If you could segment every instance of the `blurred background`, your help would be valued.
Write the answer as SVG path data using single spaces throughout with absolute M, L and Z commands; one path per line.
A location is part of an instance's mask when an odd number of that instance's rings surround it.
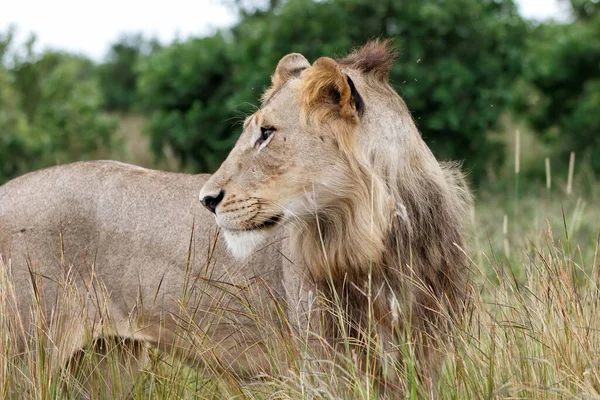
M 460 159 L 477 194 L 525 192 L 547 187 L 549 179 L 566 190 L 571 152 L 576 159 L 571 168 L 581 194 L 592 189 L 600 175 L 600 0 L 237 0 L 154 3 L 110 0 L 94 3 L 59 0 L 51 2 L 13 2 L 3 5 L 0 20 L 0 183 L 34 169 L 78 160 L 115 159 L 147 167 L 188 172 L 212 172 L 219 166 L 241 131 L 240 123 L 246 114 L 252 112 L 280 57 L 291 52 L 301 52 L 312 62 L 321 55 L 341 56 L 373 37 L 393 38 L 400 55 L 389 78 L 406 102 L 424 138 L 439 159 Z M 515 170 L 520 177 L 520 190 L 515 183 Z

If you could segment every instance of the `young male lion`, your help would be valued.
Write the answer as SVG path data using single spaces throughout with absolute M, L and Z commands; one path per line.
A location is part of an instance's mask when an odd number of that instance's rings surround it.
M 214 176 L 161 173 L 113 162 L 76 163 L 27 174 L 0 187 L 0 252 L 11 268 L 2 272 L 14 288 L 14 310 L 20 321 L 10 326 L 21 349 L 26 349 L 31 335 L 48 338 L 48 347 L 55 350 L 56 365 L 62 365 L 85 344 L 106 336 L 128 338 L 177 352 L 189 360 L 203 363 L 212 372 L 225 371 L 239 377 L 263 374 L 287 358 L 268 352 L 266 342 L 284 336 L 309 337 L 302 332 L 312 332 L 326 351 L 349 350 L 363 368 L 373 370 L 386 382 L 393 381 L 409 343 L 425 372 L 434 358 L 430 346 L 452 317 L 460 311 L 466 296 L 466 259 L 462 249 L 471 196 L 456 166 L 438 163 L 421 138 L 404 102 L 387 82 L 394 55 L 387 42 L 373 41 L 342 59 L 320 58 L 311 65 L 300 53 L 281 58 L 258 111 L 246 119 L 241 137 Z
M 467 220 L 471 199 L 462 175 L 454 165 L 438 163 L 421 138 L 405 104 L 387 82 L 394 55 L 387 42 L 374 41 L 342 59 L 320 58 L 311 65 L 301 54 L 290 54 L 281 59 L 272 78 L 272 85 L 264 94 L 260 109 L 246 119 L 243 132 L 227 159 L 201 190 L 200 199 L 214 213 L 232 253 L 240 257 L 250 254 L 282 226 L 287 238 L 286 259 L 290 259 L 295 267 L 285 266 L 283 272 L 299 289 L 291 293 L 291 284 L 286 285 L 288 300 L 294 297 L 294 305 L 305 301 L 307 291 L 314 290 L 324 294 L 344 314 L 342 324 L 334 311 L 321 313 L 329 339 L 334 342 L 341 337 L 358 339 L 358 352 L 364 352 L 374 342 L 367 328 L 376 324 L 377 339 L 388 361 L 398 360 L 403 340 L 417 340 L 416 351 L 422 365 L 431 359 L 431 338 L 441 331 L 451 315 L 461 309 L 466 295 L 466 259 L 462 249 L 464 245 L 464 225 Z

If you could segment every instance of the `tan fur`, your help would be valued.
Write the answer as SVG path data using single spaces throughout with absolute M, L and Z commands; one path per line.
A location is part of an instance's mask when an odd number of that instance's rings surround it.
M 288 76 L 288 81 L 277 80 L 277 91 L 268 90 L 269 96 L 259 111 L 260 117 L 247 126 L 229 157 L 203 188 L 201 197 L 224 191 L 225 201 L 217 210 L 217 220 L 223 228 L 236 230 L 248 218 L 263 221 L 274 215 L 283 214 L 282 226 L 289 243 L 289 258 L 295 261 L 294 285 L 300 275 L 304 287 L 319 290 L 332 300 L 340 299 L 342 310 L 346 310 L 346 329 L 331 315 L 328 330 L 333 343 L 341 334 L 340 328 L 365 343 L 363 333 L 372 318 L 378 322 L 379 339 L 397 360 L 402 337 L 414 337 L 418 344 L 416 350 L 425 369 L 432 359 L 431 338 L 444 330 L 449 315 L 458 315 L 467 296 L 465 244 L 464 233 L 471 203 L 471 195 L 456 165 L 439 163 L 422 140 L 405 104 L 386 80 L 395 55 L 388 42 L 374 41 L 343 59 L 320 58 L 299 76 Z M 228 196 L 252 199 L 257 205 L 257 213 L 241 214 L 227 207 Z M 266 144 L 254 145 L 261 128 L 266 126 L 278 129 Z M 357 111 L 347 76 L 352 79 L 363 104 L 363 109 Z M 367 292 L 376 293 L 370 302 Z
M 311 245 L 314 238 L 319 237 L 319 228 L 310 218 L 307 225 L 309 235 L 303 230 L 292 231 L 291 245 L 304 259 L 316 278 L 327 278 L 330 269 L 342 276 L 350 269 L 363 267 L 371 262 L 379 263 L 385 250 L 385 235 L 389 230 L 391 221 L 390 216 L 385 214 L 390 205 L 390 200 L 380 179 L 369 167 L 366 159 L 358 148 L 357 137 L 354 132 L 359 122 L 359 117 L 345 76 L 336 62 L 329 58 L 323 57 L 318 59 L 303 75 L 304 82 L 300 92 L 302 113 L 300 122 L 304 129 L 316 131 L 327 131 L 333 135 L 346 164 L 349 187 L 353 189 L 343 201 L 333 203 L 325 213 L 328 228 L 335 239 L 329 241 L 325 252 L 318 246 Z M 337 91 L 340 95 L 332 99 L 331 91 Z M 366 206 L 366 212 L 354 212 Z M 330 193 L 334 198 L 337 193 Z M 334 188 L 341 191 L 345 188 Z
M 352 97 L 351 91 L 345 76 L 336 62 L 332 58 L 322 57 L 315 61 L 312 67 L 306 71 L 303 77 L 305 81 L 303 86 L 301 95 L 302 109 L 306 112 L 310 112 L 312 118 L 316 118 L 320 123 L 325 122 L 325 120 L 340 117 L 352 126 L 358 123 L 358 117 Z M 331 92 L 338 92 L 339 98 L 331 99 Z M 338 141 L 348 140 L 340 136 L 337 136 Z M 341 121 L 337 121 L 338 125 L 342 125 Z M 351 136 L 349 133 L 344 136 Z
M 256 318 L 270 327 L 274 310 L 283 297 L 281 267 L 280 242 L 264 248 L 243 262 L 233 259 L 215 225 L 214 217 L 198 202 L 198 192 L 210 176 L 168 173 L 150 170 L 115 162 L 97 161 L 75 163 L 42 170 L 25 175 L 0 186 L 0 258 L 0 302 L 7 286 L 14 295 L 14 303 L 1 304 L 9 308 L 17 353 L 35 352 L 36 340 L 46 344 L 47 363 L 55 369 L 65 365 L 70 357 L 99 338 L 115 336 L 143 342 L 167 351 L 179 353 L 183 359 L 204 365 L 207 372 L 225 371 L 239 377 L 248 377 L 269 371 L 271 361 L 260 348 L 270 334 L 266 329 L 257 327 L 247 310 L 256 314 Z

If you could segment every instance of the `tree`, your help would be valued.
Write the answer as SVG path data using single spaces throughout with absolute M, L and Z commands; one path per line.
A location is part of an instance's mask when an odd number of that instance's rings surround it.
M 6 62 L 6 58 L 9 52 L 14 38 L 15 28 L 14 26 L 9 26 L 6 32 L 0 32 L 0 67 L 5 66 Z
M 230 49 L 223 36 L 219 34 L 212 37 L 201 39 L 192 39 L 182 43 L 175 43 L 142 60 L 139 65 L 139 97 L 146 111 L 152 113 L 148 129 L 153 149 L 157 155 L 161 155 L 165 146 L 169 146 L 184 164 L 201 171 L 210 171 L 217 168 L 235 141 L 235 137 L 228 121 L 235 115 L 229 101 L 234 93 L 233 78 L 234 72 L 231 60 Z
M 59 60 L 51 68 L 40 74 L 39 97 L 35 113 L 31 116 L 33 135 L 36 145 L 40 150 L 41 155 L 38 167 L 79 160 L 93 159 L 98 151 L 110 148 L 113 144 L 114 121 L 103 116 L 103 100 L 98 83 L 86 69 L 87 61 L 82 62 L 79 58 L 65 57 Z M 41 69 L 47 57 L 54 58 L 53 54 L 43 56 L 39 63 Z
M 58 52 L 47 52 L 40 55 L 33 52 L 34 37 L 26 46 L 25 51 L 14 51 L 10 33 L 2 36 L 0 50 L 5 55 L 10 53 L 13 57 L 10 63 L 10 68 L 0 65 L 0 176 L 0 183 L 20 174 L 39 168 L 76 160 L 93 158 L 99 150 L 109 149 L 113 142 L 114 122 L 102 116 L 102 98 L 95 75 L 93 63 L 87 59 Z
M 279 59 L 288 52 L 301 52 L 311 61 L 322 55 L 341 55 L 375 37 L 394 37 L 401 54 L 391 74 L 391 81 L 406 101 L 427 142 L 440 158 L 465 159 L 474 179 L 480 178 L 486 166 L 493 161 L 499 162 L 501 151 L 489 138 L 488 132 L 495 128 L 500 115 L 512 100 L 512 85 L 521 72 L 521 51 L 527 27 L 520 17 L 512 0 L 408 0 L 401 2 L 390 0 L 332 0 L 328 1 L 288 0 L 273 10 L 258 10 L 242 15 L 240 22 L 228 32 L 220 33 L 210 38 L 177 43 L 149 57 L 140 69 L 141 95 L 153 117 L 149 130 L 158 153 L 166 143 L 186 162 L 206 172 L 218 166 L 240 131 L 229 122 L 252 110 L 247 104 L 256 103 Z
M 20 109 L 20 100 L 17 92 L 14 87 L 10 74 L 0 66 L 0 160 L 0 184 L 24 171 L 27 163 L 28 149 L 30 148 L 29 135 L 29 125 L 25 115 Z
M 102 64 L 98 66 L 98 73 L 100 85 L 104 98 L 105 108 L 109 111 L 128 111 L 135 107 L 137 100 L 136 94 L 137 80 L 137 75 L 135 67 L 139 59 L 157 50 L 161 47 L 159 42 L 154 39 L 149 40 L 145 38 L 140 34 L 133 35 L 124 35 L 111 45 L 106 61 Z
M 528 43 L 525 76 L 530 85 L 525 96 L 524 112 L 535 130 L 550 143 L 563 160 L 567 160 L 568 152 L 576 152 L 580 158 L 588 157 L 591 166 L 596 172 L 600 172 L 600 112 L 600 68 L 598 62 L 600 56 L 600 14 L 592 18 L 568 24 L 550 23 L 543 24 L 536 28 Z
M 224 4 L 238 13 L 243 17 L 254 14 L 260 10 L 273 11 L 280 7 L 283 2 L 282 0 L 221 0 Z

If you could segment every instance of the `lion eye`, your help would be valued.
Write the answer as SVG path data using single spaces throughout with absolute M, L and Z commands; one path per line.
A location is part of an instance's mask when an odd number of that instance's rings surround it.
M 259 146 L 267 140 L 276 130 L 275 128 L 271 127 L 261 127 L 261 134 L 257 141 L 255 145 L 257 147 Z

